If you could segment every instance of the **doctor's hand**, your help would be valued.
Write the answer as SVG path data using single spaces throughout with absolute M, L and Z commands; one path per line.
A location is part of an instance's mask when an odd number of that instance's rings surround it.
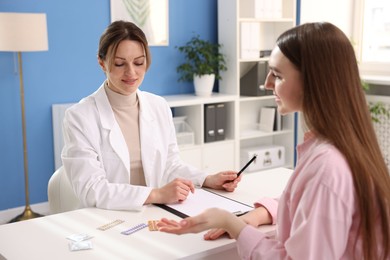
M 160 188 L 153 189 L 150 193 L 145 203 L 146 204 L 157 203 L 161 204 L 172 203 L 180 202 L 186 200 L 190 192 L 194 193 L 195 189 L 194 185 L 192 181 L 180 178 L 177 178 L 172 181 L 164 186 Z
M 186 218 L 178 222 L 174 220 L 170 220 L 163 217 L 157 224 L 159 231 L 169 233 L 180 235 L 180 234 L 193 233 L 198 233 L 202 231 L 207 230 L 211 228 L 220 228 L 227 231 L 232 238 L 237 238 L 242 229 L 246 226 L 245 222 L 238 218 L 233 214 L 227 211 L 221 209 L 215 208 L 211 208 L 206 210 L 202 213 L 196 216 Z
M 215 189 L 219 189 L 219 190 L 223 189 L 230 192 L 233 192 L 237 186 L 237 185 L 241 180 L 241 176 L 237 178 L 237 172 L 233 171 L 223 171 L 225 172 L 220 172 L 216 174 L 207 176 L 203 184 L 203 188 L 204 187 Z

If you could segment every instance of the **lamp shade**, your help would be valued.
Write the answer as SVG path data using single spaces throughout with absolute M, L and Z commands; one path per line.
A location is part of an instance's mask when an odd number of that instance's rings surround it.
M 0 12 L 0 51 L 20 52 L 33 51 L 43 51 L 48 50 L 48 40 L 47 31 L 46 14 L 42 13 L 8 13 Z

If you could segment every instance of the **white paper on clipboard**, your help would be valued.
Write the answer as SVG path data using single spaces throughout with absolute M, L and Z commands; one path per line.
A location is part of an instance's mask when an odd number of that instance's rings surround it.
M 209 208 L 220 208 L 236 214 L 243 213 L 249 211 L 253 209 L 253 207 L 237 201 L 225 197 L 204 189 L 195 189 L 194 194 L 190 193 L 186 200 L 180 203 L 170 204 L 166 204 L 164 208 L 170 208 L 183 214 L 189 216 L 193 216 L 197 215 L 201 213 L 205 210 Z

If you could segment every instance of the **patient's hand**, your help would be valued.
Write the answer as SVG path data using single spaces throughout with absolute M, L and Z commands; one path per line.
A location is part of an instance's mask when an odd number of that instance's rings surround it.
M 180 234 L 193 233 L 198 233 L 207 230 L 211 228 L 219 228 L 225 230 L 229 233 L 232 238 L 237 238 L 242 229 L 245 227 L 246 223 L 238 218 L 233 214 L 227 211 L 221 209 L 215 208 L 211 208 L 198 215 L 193 217 L 186 218 L 178 222 L 174 220 L 169 220 L 165 218 L 161 219 L 157 224 L 159 231 L 169 233 L 180 235 Z
M 272 222 L 271 216 L 270 216 L 268 212 L 263 206 L 256 208 L 243 215 L 239 217 L 241 219 L 246 223 L 252 226 L 257 227 L 261 225 L 267 224 L 271 224 Z M 226 233 L 227 232 L 223 229 L 219 228 L 215 228 L 210 230 L 204 235 L 204 239 L 207 240 L 213 240 L 217 239 Z

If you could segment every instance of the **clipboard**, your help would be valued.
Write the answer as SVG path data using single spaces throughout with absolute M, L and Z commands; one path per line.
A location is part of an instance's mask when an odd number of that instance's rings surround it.
M 215 193 L 209 190 L 197 188 L 193 194 L 191 193 L 183 202 L 171 204 L 154 204 L 161 208 L 182 218 L 198 215 L 208 208 L 220 208 L 228 211 L 237 215 L 242 214 L 253 209 L 254 207 L 232 199 L 223 196 Z

